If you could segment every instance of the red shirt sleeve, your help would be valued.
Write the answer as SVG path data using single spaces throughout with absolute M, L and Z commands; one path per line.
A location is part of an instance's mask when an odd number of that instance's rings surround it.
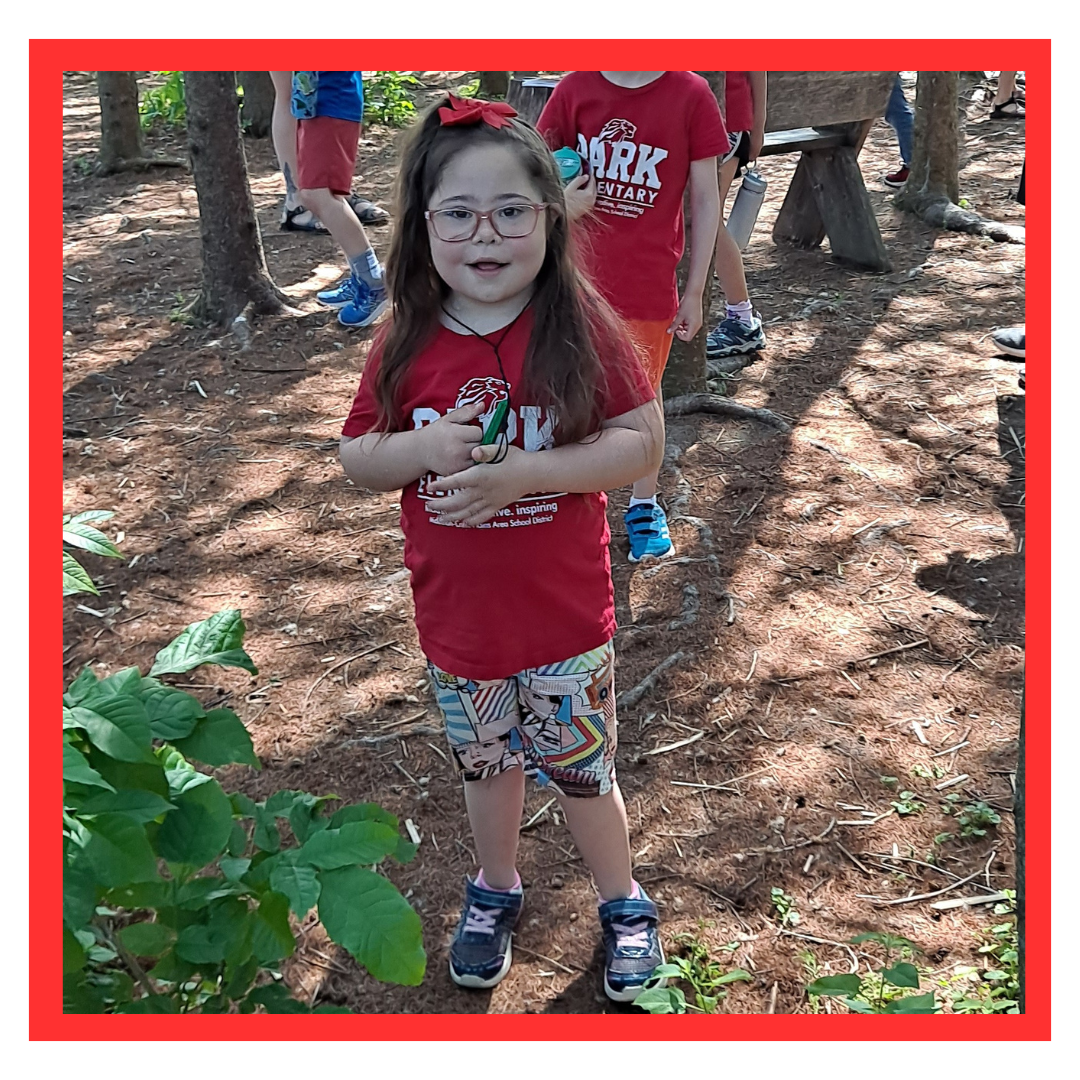
M 379 430 L 379 407 L 374 393 L 375 379 L 382 351 L 380 343 L 375 343 L 372 347 L 362 375 L 361 381 L 349 414 L 342 429 L 342 435 L 351 438 L 359 437 L 372 431 Z
M 716 98 L 706 81 L 699 76 L 694 85 L 694 91 L 690 104 L 690 160 L 694 161 L 726 154 L 730 147 L 726 127 Z
M 566 105 L 569 92 L 563 78 L 555 88 L 543 109 L 536 125 L 538 131 L 553 151 L 576 142 L 576 133 L 569 122 Z

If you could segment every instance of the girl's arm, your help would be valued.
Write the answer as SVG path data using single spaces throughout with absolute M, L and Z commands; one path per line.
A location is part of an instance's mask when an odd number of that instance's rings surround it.
M 763 147 L 767 109 L 767 72 L 763 71 L 748 72 L 749 81 L 753 103 L 753 118 L 750 136 L 750 161 L 756 161 Z
M 692 242 L 687 282 L 675 318 L 668 331 L 676 334 L 682 341 L 689 341 L 701 328 L 703 321 L 702 305 L 704 290 L 710 270 L 721 215 L 718 184 L 716 156 L 691 161 L 689 181 L 690 189 Z
M 594 492 L 626 485 L 657 468 L 661 463 L 664 446 L 663 416 L 658 402 L 654 399 L 628 412 L 605 421 L 597 438 L 538 452 L 527 452 L 511 445 L 505 459 L 498 464 L 486 464 L 498 451 L 494 446 L 477 447 L 471 455 L 477 464 L 437 482 L 435 488 L 454 493 L 429 502 L 429 506 L 440 511 L 446 520 L 474 526 L 488 520 L 499 510 L 527 494 L 551 492 Z
M 439 474 L 453 473 L 471 464 L 470 452 L 481 441 L 482 431 L 473 421 L 482 414 L 483 402 L 478 402 L 451 411 L 437 421 L 414 430 L 387 434 L 373 431 L 356 438 L 342 436 L 339 453 L 346 475 L 357 485 L 377 492 L 402 489 L 428 472 Z

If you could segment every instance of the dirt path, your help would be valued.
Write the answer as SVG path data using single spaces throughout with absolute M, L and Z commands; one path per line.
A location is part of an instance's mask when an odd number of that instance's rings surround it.
M 896 212 L 879 176 L 897 165 L 892 129 L 877 123 L 860 160 L 895 271 L 886 277 L 853 273 L 817 253 L 775 248 L 769 232 L 796 160 L 768 160 L 769 196 L 746 261 L 752 296 L 766 321 L 768 347 L 733 385 L 738 401 L 768 406 L 793 422 L 790 436 L 747 423 L 700 417 L 671 424 L 663 494 L 693 518 L 672 525 L 681 559 L 636 570 L 625 561 L 624 491 L 612 495 L 613 560 L 619 622 L 618 685 L 628 691 L 674 652 L 684 653 L 621 718 L 619 776 L 627 799 L 638 875 L 662 908 L 666 945 L 687 931 L 755 975 L 724 1002 L 734 1012 L 776 1012 L 807 1011 L 806 971 L 848 972 L 850 951 L 834 944 L 867 929 L 905 934 L 925 949 L 924 966 L 943 978 L 978 959 L 976 932 L 995 921 L 987 905 L 937 912 L 925 900 L 882 907 L 879 901 L 935 891 L 978 872 L 954 897 L 1013 886 L 1011 793 L 1023 668 L 1024 405 L 1015 365 L 993 355 L 987 331 L 1023 320 L 1023 248 L 936 232 Z M 616 1010 L 601 993 L 592 887 L 552 807 L 523 835 L 521 870 L 528 891 L 514 970 L 492 994 L 459 991 L 445 973 L 445 944 L 473 858 L 460 789 L 445 758 L 412 622 L 396 497 L 357 490 L 343 476 L 335 449 L 370 340 L 340 328 L 312 299 L 342 269 L 331 239 L 278 232 L 280 181 L 269 140 L 247 142 L 251 179 L 271 273 L 307 315 L 257 325 L 251 349 L 185 324 L 181 309 L 199 287 L 198 219 L 191 176 L 178 171 L 100 179 L 88 175 L 98 136 L 93 84 L 85 73 L 65 76 L 65 509 L 113 508 L 128 564 L 88 560 L 103 595 L 66 602 L 64 673 L 145 664 L 185 625 L 226 607 L 241 607 L 260 676 L 209 669 L 188 682 L 205 701 L 229 701 L 250 727 L 265 770 L 223 769 L 227 782 L 258 796 L 284 786 L 379 802 L 415 824 L 424 838 L 417 860 L 393 874 L 422 915 L 430 961 L 422 988 L 377 985 L 311 925 L 286 973 L 293 986 L 366 1012 L 594 1012 Z M 1023 124 L 988 121 L 972 109 L 961 190 L 984 215 L 1022 222 L 1023 209 L 1008 199 L 1023 160 Z M 395 133 L 373 127 L 363 148 L 357 190 L 389 207 Z M 1004 821 L 984 839 L 933 841 L 956 827 L 941 809 L 947 793 L 996 806 Z M 807 941 L 780 933 L 771 888 L 792 896 Z M 924 810 L 901 816 L 891 808 L 899 790 L 914 791 Z M 163 154 L 182 150 L 179 136 L 149 140 Z M 533 789 L 525 812 L 532 817 L 548 799 Z M 389 245 L 386 228 L 372 233 L 380 253 Z M 469 73 L 438 73 L 453 86 Z

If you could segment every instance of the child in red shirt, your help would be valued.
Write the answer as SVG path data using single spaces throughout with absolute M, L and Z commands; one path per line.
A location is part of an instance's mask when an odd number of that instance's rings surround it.
M 542 139 L 506 105 L 449 98 L 417 124 L 404 151 L 398 182 L 399 225 L 386 270 L 393 318 L 373 348 L 342 438 L 342 462 L 355 484 L 382 491 L 401 488 L 406 567 L 411 571 L 417 628 L 464 791 L 480 869 L 466 884 L 466 900 L 450 951 L 451 978 L 462 987 L 491 988 L 504 977 L 511 963 L 511 936 L 524 896 L 515 866 L 526 772 L 554 788 L 575 841 L 597 885 L 606 951 L 604 989 L 614 1000 L 632 1000 L 662 960 L 655 906 L 633 880 L 625 809 L 615 778 L 614 615 L 604 491 L 657 467 L 663 450 L 662 415 L 633 348 L 615 317 L 574 266 L 560 176 Z
M 729 150 L 729 140 L 716 99 L 703 77 L 688 71 L 648 72 L 577 71 L 560 80 L 537 124 L 552 150 L 568 144 L 589 161 L 589 173 L 567 185 L 567 204 L 571 219 L 582 218 L 588 266 L 605 298 L 625 321 L 647 356 L 648 373 L 658 396 L 673 333 L 688 341 L 700 330 L 703 320 L 702 303 L 720 216 L 716 160 Z M 631 562 L 647 556 L 663 557 L 674 553 L 664 512 L 656 501 L 658 469 L 636 479 L 626 519 Z M 684 248 L 683 195 L 689 182 L 694 236 L 688 278 L 682 299 L 678 298 L 675 271 Z

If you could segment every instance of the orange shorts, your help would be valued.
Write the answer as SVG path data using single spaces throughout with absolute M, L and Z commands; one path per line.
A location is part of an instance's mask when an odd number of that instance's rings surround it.
M 641 320 L 623 320 L 630 335 L 639 347 L 644 368 L 654 391 L 659 389 L 672 342 L 672 335 L 667 332 L 672 320 L 651 321 Z

